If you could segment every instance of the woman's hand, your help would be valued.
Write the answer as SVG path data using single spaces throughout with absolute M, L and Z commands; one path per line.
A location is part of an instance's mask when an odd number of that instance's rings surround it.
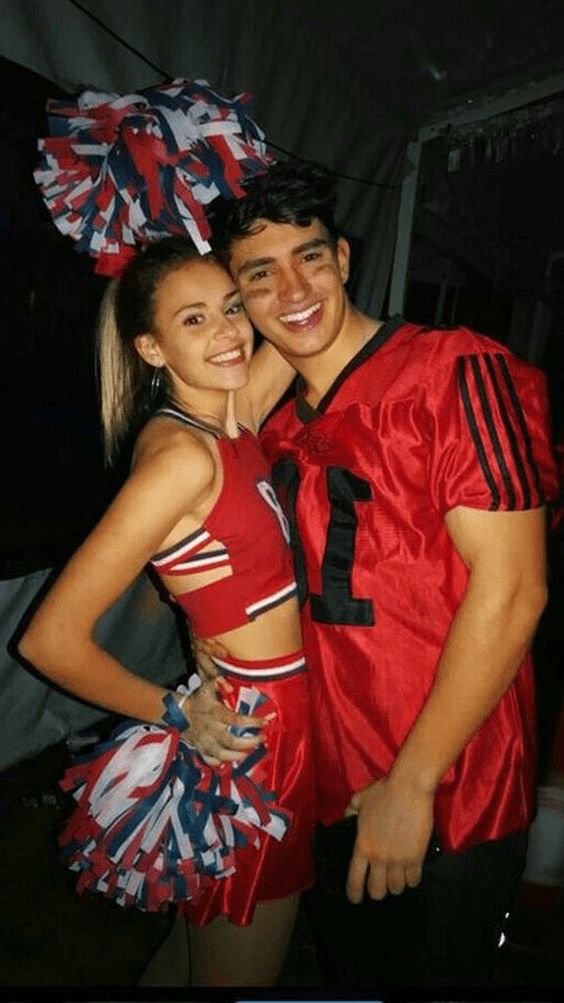
M 267 715 L 263 717 L 237 714 L 218 699 L 214 680 L 205 680 L 183 707 L 189 719 L 189 727 L 183 734 L 187 741 L 196 747 L 210 765 L 216 765 L 226 761 L 240 762 L 255 748 L 264 742 L 263 727 L 274 715 Z M 243 729 L 260 729 L 258 733 L 245 738 L 238 737 L 229 730 L 233 726 Z

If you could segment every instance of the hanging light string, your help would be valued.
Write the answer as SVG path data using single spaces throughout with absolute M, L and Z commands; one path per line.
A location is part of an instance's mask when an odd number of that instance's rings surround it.
M 101 19 L 76 0 L 67 1 L 89 18 L 111 37 L 157 73 L 165 80 L 171 80 L 171 74 L 150 60 L 147 56 L 112 29 Z M 328 168 L 319 162 L 296 154 L 267 139 L 267 146 L 289 158 L 322 167 L 336 177 L 371 187 L 392 191 L 398 191 L 398 185 L 392 185 L 338 171 L 332 168 Z

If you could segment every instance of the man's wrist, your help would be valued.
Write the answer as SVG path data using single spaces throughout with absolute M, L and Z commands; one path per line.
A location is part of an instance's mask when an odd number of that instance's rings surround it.
M 398 759 L 392 768 L 387 778 L 388 783 L 393 787 L 412 792 L 414 796 L 425 796 L 434 797 L 440 781 L 433 770 L 420 767 L 414 768 L 410 765 L 403 763 Z

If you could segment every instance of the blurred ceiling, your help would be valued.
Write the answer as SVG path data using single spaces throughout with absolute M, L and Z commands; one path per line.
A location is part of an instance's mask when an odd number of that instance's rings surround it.
M 564 92 L 564 0 L 429 0 L 351 0 L 347 3 L 315 0 L 288 0 L 288 9 L 306 32 L 361 79 L 377 124 L 403 130 L 414 138 L 419 127 L 472 108 L 487 108 L 496 98 L 522 90 L 524 94 L 545 78 L 560 75 Z M 561 193 L 564 170 L 564 101 L 561 97 L 528 106 L 530 111 L 501 115 L 465 130 L 449 130 L 435 141 L 424 144 L 412 258 L 413 278 L 437 282 L 446 262 L 457 268 L 464 282 L 479 274 L 499 290 L 508 289 L 562 303 L 561 259 L 552 257 L 564 248 L 564 200 Z M 552 270 L 552 280 L 547 282 L 547 270 Z
M 68 29 L 33 38 L 38 61 L 44 49 L 51 59 L 52 79 L 59 79 L 66 55 L 73 55 L 71 22 L 99 40 L 101 54 L 114 47 L 116 72 L 147 73 L 147 58 L 159 65 L 177 65 L 167 54 L 177 51 L 180 37 L 204 62 L 228 68 L 237 53 L 250 75 L 253 55 L 257 65 L 268 70 L 261 99 L 279 120 L 267 134 L 273 140 L 284 122 L 296 121 L 288 146 L 296 155 L 308 150 L 308 136 L 323 118 L 328 102 L 312 69 L 316 54 L 322 53 L 324 67 L 335 67 L 333 86 L 341 90 L 344 130 L 357 108 L 362 110 L 362 128 L 393 137 L 399 148 L 425 123 L 444 120 L 460 109 L 487 107 L 498 96 L 528 88 L 550 75 L 560 75 L 564 84 L 564 0 L 349 0 L 205 0 L 77 0 L 51 0 L 47 8 L 68 16 Z M 434 249 L 492 277 L 500 287 L 528 287 L 536 294 L 543 291 L 548 257 L 563 246 L 561 180 L 564 174 L 564 103 L 552 115 L 550 128 L 543 122 L 521 122 L 503 115 L 479 135 L 449 134 L 425 145 L 416 234 Z M 11 175 L 0 191 L 0 208 L 8 215 L 26 203 L 22 155 L 33 165 L 35 137 L 43 128 L 44 87 L 34 90 L 24 73 L 14 86 L 16 67 L 8 65 L 0 80 L 10 98 L 0 110 L 0 120 L 6 148 L 1 176 Z M 358 131 L 342 143 L 341 170 L 360 175 L 353 158 L 363 139 Z M 292 101 L 286 100 L 284 69 L 299 57 L 302 89 L 294 88 Z M 19 0 L 13 11 L 28 11 L 28 19 L 43 6 L 35 0 Z M 378 175 L 381 158 L 361 170 L 369 185 Z M 28 199 L 34 213 L 38 195 L 32 191 Z M 66 41 L 62 51 L 55 45 L 62 35 Z M 158 23 L 148 14 L 159 7 Z M 26 114 L 18 114 L 17 105 L 26 105 Z
M 331 47 L 335 58 L 363 77 L 374 112 L 418 124 L 464 102 L 465 97 L 475 92 L 492 93 L 562 71 L 564 47 L 564 1 L 556 0 L 411 0 L 337 0 L 286 0 L 286 7 L 300 27 L 321 45 Z

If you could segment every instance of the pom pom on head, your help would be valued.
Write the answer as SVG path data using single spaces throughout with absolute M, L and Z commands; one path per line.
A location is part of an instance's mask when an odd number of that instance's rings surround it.
M 96 272 L 107 275 L 118 275 L 139 246 L 169 233 L 189 236 L 201 253 L 208 253 L 210 228 L 205 210 L 216 197 L 238 198 L 245 194 L 242 181 L 267 170 L 272 161 L 266 152 L 263 133 L 245 111 L 248 94 L 227 100 L 213 91 L 205 81 L 178 80 L 124 96 L 87 89 L 73 101 L 51 100 L 47 106 L 51 136 L 38 141 L 43 160 L 33 174 L 58 230 L 76 241 L 78 251 L 86 251 L 97 259 Z

